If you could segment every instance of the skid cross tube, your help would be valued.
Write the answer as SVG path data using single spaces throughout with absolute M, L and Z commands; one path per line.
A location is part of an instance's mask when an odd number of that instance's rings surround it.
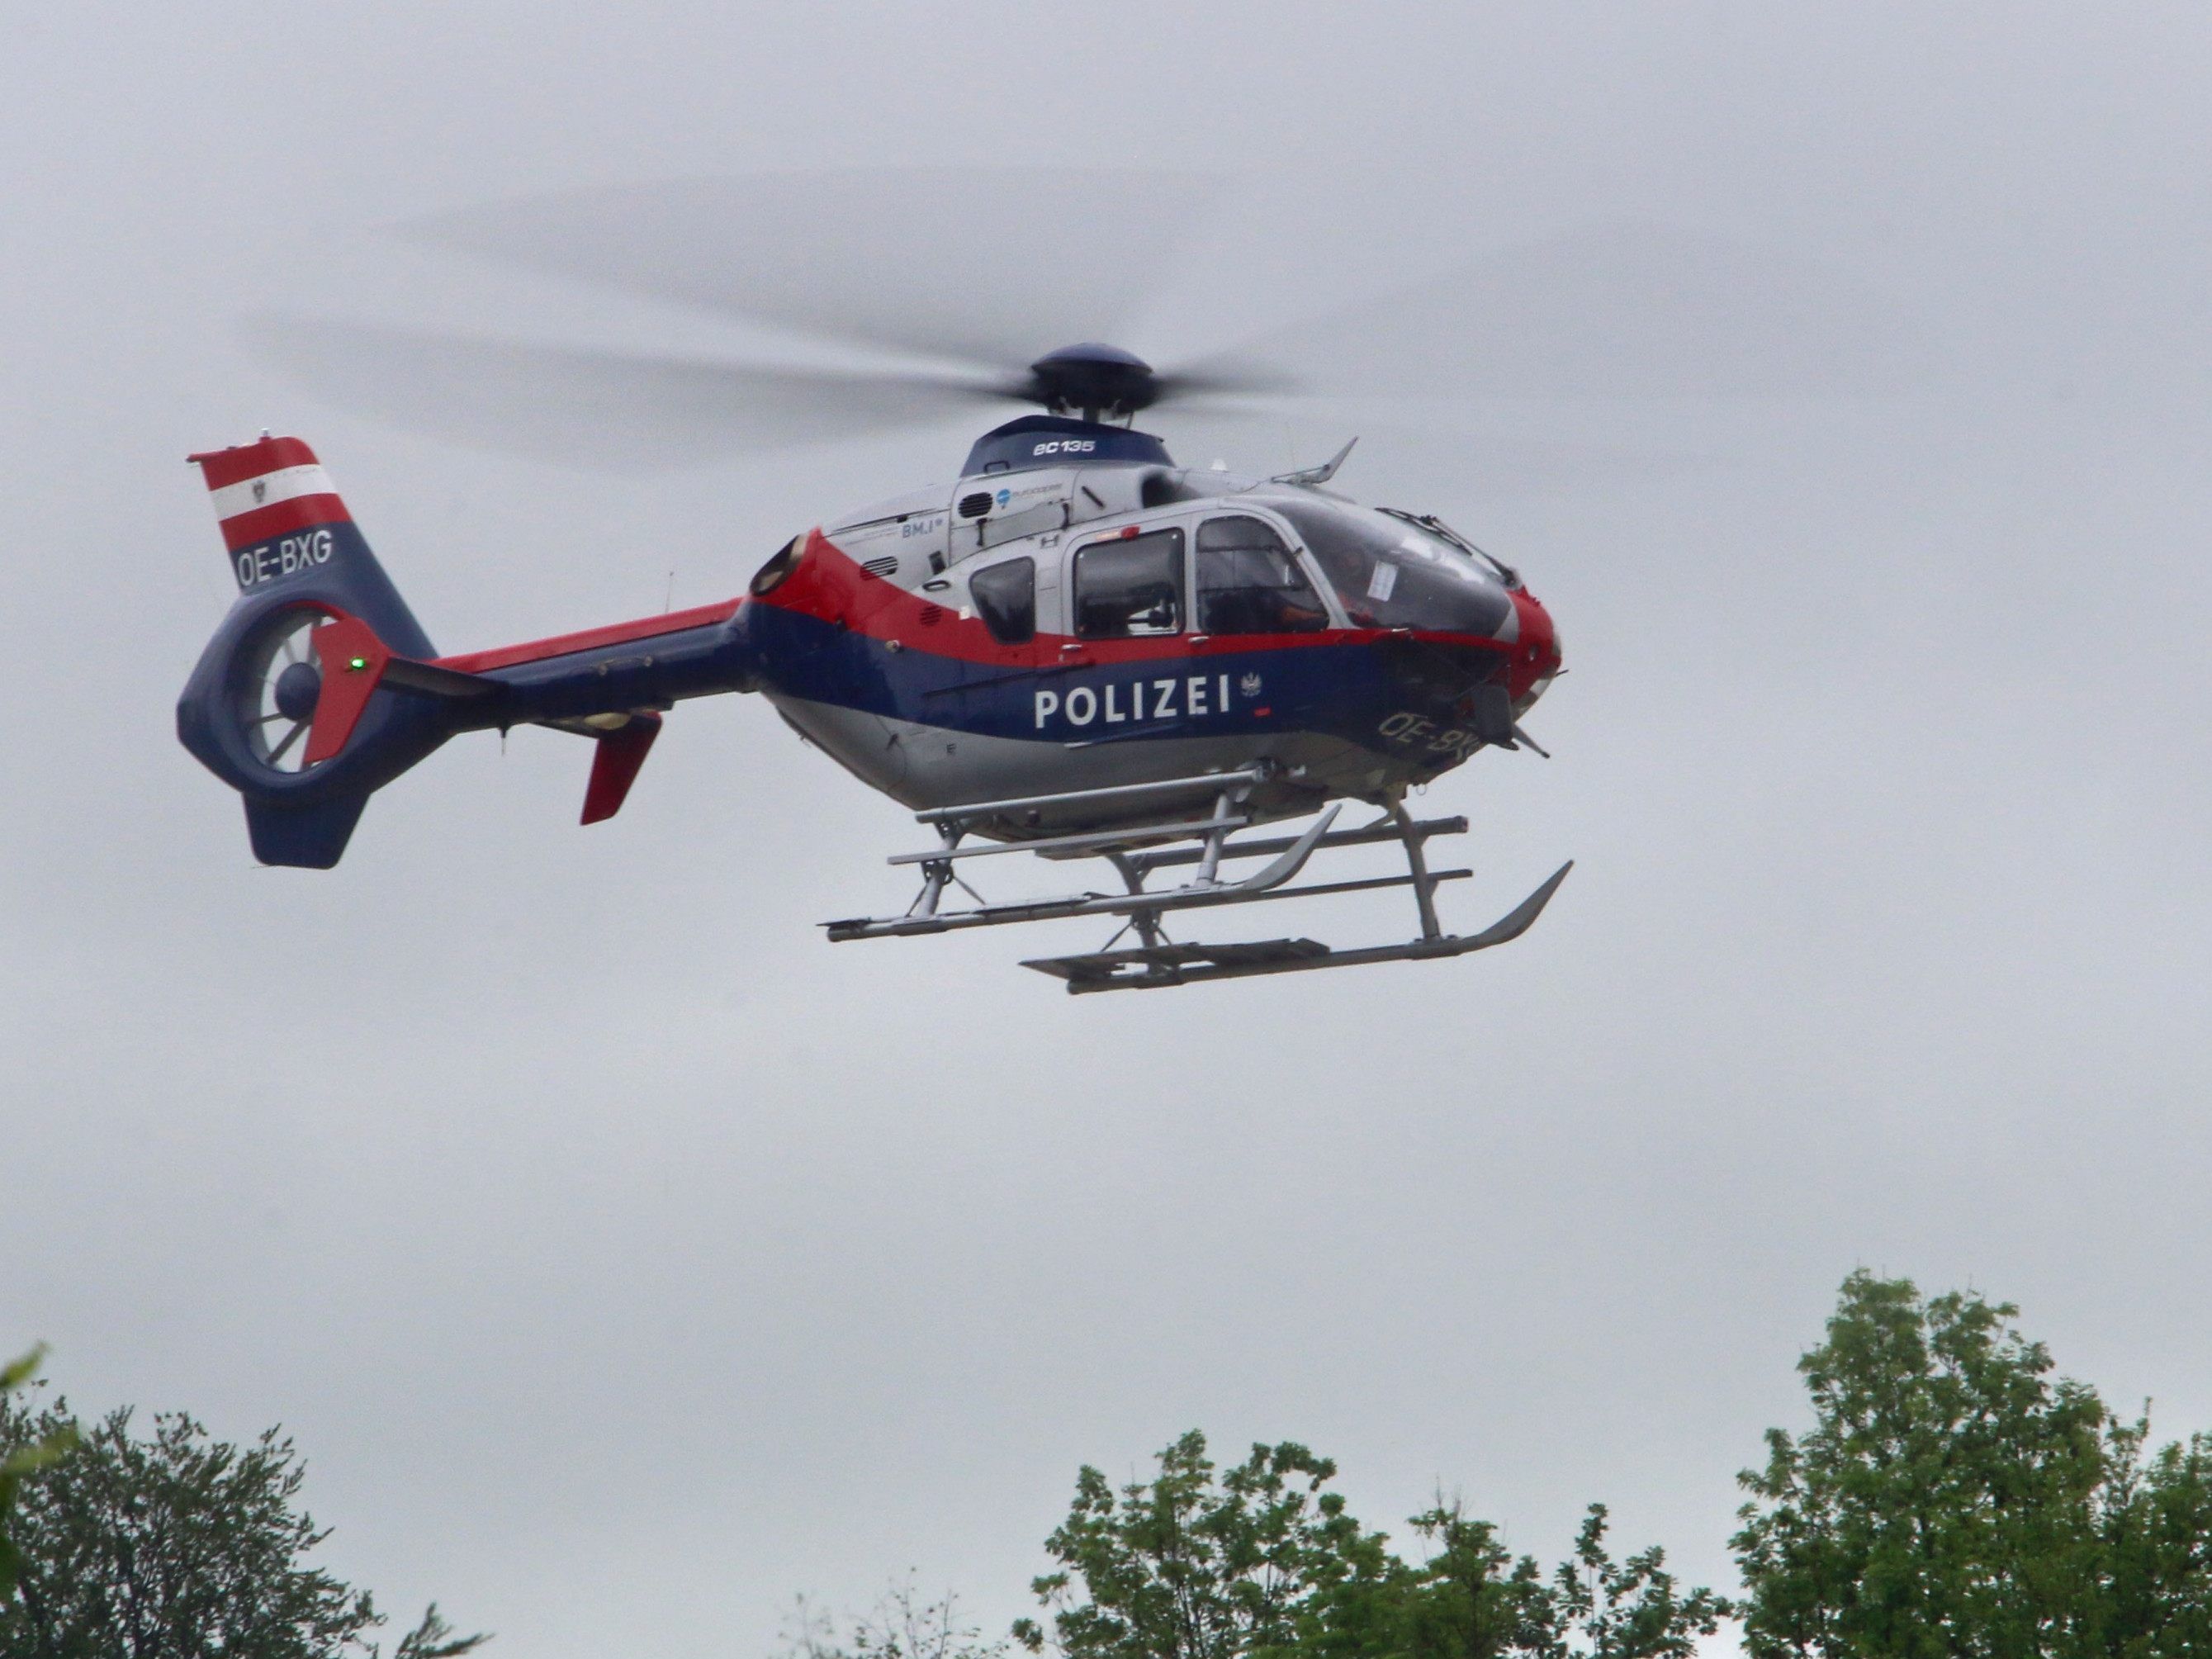
M 1397 823 L 1387 818 L 1350 830 L 1334 831 L 1322 840 L 1320 849 L 1401 841 L 1405 832 Z M 1141 872 L 1200 862 L 1203 849 L 1190 848 L 1138 852 L 1127 854 L 1128 861 Z M 1228 843 L 1224 849 L 1224 860 L 1271 854 L 1294 844 L 1296 837 L 1269 837 Z M 1419 838 L 1465 833 L 1470 826 L 1464 816 L 1413 821 L 1412 829 Z
M 1013 813 L 1066 806 L 1105 806 L 1121 800 L 1136 801 L 1154 796 L 1203 790 L 1219 791 L 1234 785 L 1251 786 L 1264 781 L 1272 773 L 1268 767 L 1254 767 L 1200 775 L 1185 778 L 971 804 L 925 811 L 915 815 L 918 821 L 927 823 L 968 823 Z
M 1145 946 L 1157 948 L 1168 944 L 1157 909 L 1146 909 L 1133 913 L 1121 932 L 1125 933 L 1133 926 Z M 1144 892 L 1144 873 L 1127 854 L 1116 851 L 1107 855 L 1115 869 L 1121 876 L 1128 892 L 1134 895 Z M 1118 933 L 1108 943 L 1109 949 L 1122 934 Z
M 1424 940 L 1432 941 L 1443 936 L 1435 907 L 1433 893 L 1434 883 L 1429 874 L 1423 849 L 1424 838 L 1414 831 L 1412 820 L 1399 802 L 1393 802 L 1390 816 L 1400 832 L 1414 890 Z
M 1097 856 L 1149 839 L 1178 839 L 1248 827 L 1251 820 L 1241 816 L 1219 816 L 1206 819 L 1054 837 L 1030 842 L 996 842 L 986 845 L 890 855 L 885 861 L 891 866 L 929 863 L 950 858 L 959 859 L 1026 853 L 1060 857 Z M 1188 861 L 1196 861 L 1200 854 L 1194 851 Z M 1279 845 L 1285 848 L 1293 842 L 1286 838 Z
M 1162 912 L 1264 902 L 1281 898 L 1308 897 L 1410 885 L 1413 878 L 1397 875 L 1249 891 L 1225 886 L 1210 890 L 1188 888 L 1155 894 L 1119 895 L 1089 894 L 1060 898 L 1013 902 L 939 915 L 922 915 L 884 921 L 857 920 L 824 924 L 831 942 L 957 931 L 973 927 L 1096 915 L 1157 919 Z M 1437 872 L 1430 878 L 1436 883 L 1470 878 L 1474 872 L 1460 869 Z
M 922 855 L 924 885 L 907 914 L 908 918 L 934 916 L 945 887 L 954 878 L 951 860 L 956 857 L 963 830 L 955 827 L 940 826 L 945 846 L 936 854 Z
M 1296 843 L 1256 874 L 1234 884 L 1196 884 L 1155 894 L 1139 890 L 1123 895 L 1086 894 L 994 905 L 946 914 L 937 913 L 934 903 L 951 871 L 949 860 L 939 859 L 923 866 L 927 873 L 924 893 L 905 916 L 893 920 L 853 919 L 825 924 L 830 942 L 945 932 L 961 928 L 1091 915 L 1121 915 L 1247 902 L 1288 882 L 1298 873 L 1341 808 L 1331 806 Z
M 1147 784 L 978 803 L 916 814 L 937 830 L 941 847 L 892 856 L 890 864 L 921 866 L 923 887 L 904 915 L 825 923 L 830 941 L 912 936 L 1026 922 L 1099 917 L 1120 923 L 1106 946 L 1091 952 L 1029 960 L 1024 964 L 1064 981 L 1070 993 L 1172 987 L 1209 981 L 1406 960 L 1443 959 L 1484 950 L 1519 937 L 1535 921 L 1572 866 L 1564 865 L 1504 918 L 1479 933 L 1456 936 L 1443 930 L 1435 896 L 1442 884 L 1471 878 L 1472 870 L 1431 870 L 1425 848 L 1431 838 L 1467 833 L 1466 817 L 1415 819 L 1397 798 L 1382 802 L 1383 815 L 1356 829 L 1334 829 L 1342 803 L 1328 807 L 1300 835 L 1231 839 L 1253 823 L 1250 797 L 1275 770 L 1254 767 Z M 1403 943 L 1339 950 L 1310 938 L 1215 945 L 1170 940 L 1162 923 L 1170 914 L 1290 898 L 1316 897 L 1401 887 L 1411 889 L 1419 915 L 1419 936 Z M 1121 880 L 1121 892 L 1092 890 L 1007 902 L 988 902 L 957 874 L 958 860 L 1025 851 L 1057 861 L 1092 857 L 1109 863 Z M 1113 811 L 1154 797 L 1210 793 L 1204 816 L 1112 830 L 1077 830 L 1026 842 L 961 843 L 993 817 L 1054 808 Z M 1395 843 L 1407 860 L 1404 874 L 1291 884 L 1316 852 L 1333 848 Z M 1146 887 L 1153 871 L 1195 866 L 1184 884 L 1153 891 Z M 1223 866 L 1261 858 L 1269 860 L 1250 877 L 1224 881 Z M 956 884 L 975 901 L 971 908 L 940 909 L 946 890 Z

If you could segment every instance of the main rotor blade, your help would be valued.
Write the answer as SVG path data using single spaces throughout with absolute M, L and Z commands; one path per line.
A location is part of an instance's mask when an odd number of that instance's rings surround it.
M 678 466 L 939 419 L 1018 395 L 1012 386 L 930 375 L 778 368 L 606 350 L 575 349 L 295 316 L 271 316 L 248 324 L 247 342 L 319 396 L 478 447 L 603 466 Z
M 1301 395 L 1312 389 L 1302 377 L 1239 350 L 1211 355 L 1197 362 L 1175 367 L 1155 375 L 1156 402 L 1201 403 L 1219 398 L 1279 398 Z
M 1219 183 L 1197 175 L 1133 171 L 1006 168 L 917 168 L 818 172 L 690 179 L 580 191 L 445 213 L 401 228 L 410 239 L 485 258 L 848 341 L 1012 370 L 1069 342 L 1114 338 L 1175 268 L 1174 244 L 1219 192 Z
M 1908 309 L 1835 269 L 1727 237 L 1661 223 L 1599 223 L 1504 250 L 1450 273 L 1246 340 L 1235 356 L 1277 363 L 1328 392 L 1434 397 L 1612 398 L 1852 394 L 1901 391 L 1927 376 L 1931 344 Z M 1224 360 L 1205 359 L 1191 367 L 1200 374 Z

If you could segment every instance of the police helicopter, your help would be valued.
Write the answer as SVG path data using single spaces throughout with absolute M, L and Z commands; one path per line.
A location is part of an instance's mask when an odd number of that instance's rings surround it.
M 831 516 L 784 542 L 737 596 L 718 603 L 495 648 L 441 655 L 379 563 L 311 447 L 277 435 L 191 456 L 211 494 L 239 593 L 181 694 L 177 722 L 184 746 L 242 796 L 253 854 L 265 864 L 328 869 L 337 862 L 371 794 L 459 733 L 538 725 L 592 742 L 581 822 L 615 815 L 677 703 L 712 694 L 753 693 L 860 781 L 912 810 L 934 842 L 890 859 L 919 878 L 905 913 L 825 923 L 833 942 L 1088 917 L 1114 930 L 1097 950 L 1028 960 L 1077 994 L 1464 954 L 1512 940 L 1531 927 L 1572 866 L 1562 866 L 1499 921 L 1467 934 L 1443 927 L 1437 890 L 1471 872 L 1430 866 L 1429 843 L 1469 829 L 1465 817 L 1416 817 L 1407 794 L 1486 750 L 1540 752 L 1521 724 L 1563 668 L 1558 632 L 1518 572 L 1430 513 L 1361 505 L 1329 487 L 1353 445 L 1322 464 L 1263 477 L 1181 465 L 1139 422 L 1163 401 L 1215 393 L 1237 378 L 1221 368 L 1160 372 L 1119 346 L 1091 341 L 1052 348 L 1022 369 L 943 382 L 947 401 L 1012 397 L 1037 407 L 977 437 L 956 481 Z M 1411 890 L 1419 934 L 1391 944 L 1335 948 L 1304 936 L 1208 944 L 1185 938 L 1185 913 L 1392 886 Z M 1048 896 L 985 900 L 977 864 L 1014 854 L 1101 866 L 1109 878 Z M 822 374 L 839 411 L 869 401 L 906 412 L 933 392 L 927 374 Z M 1383 843 L 1403 854 L 1404 874 L 1302 880 L 1319 854 Z M 781 368 L 737 379 L 788 404 L 807 377 Z

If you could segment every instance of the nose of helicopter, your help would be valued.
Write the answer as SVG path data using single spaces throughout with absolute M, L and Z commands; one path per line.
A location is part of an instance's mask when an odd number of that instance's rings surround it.
M 1464 747 L 1454 747 L 1453 738 L 1474 735 L 1486 742 L 1507 746 L 1520 735 L 1515 724 L 1541 696 L 1562 667 L 1558 629 L 1547 608 L 1512 580 L 1485 586 L 1489 609 L 1481 635 L 1449 629 L 1403 630 L 1403 635 L 1377 641 L 1375 647 L 1389 677 L 1397 707 L 1385 723 L 1385 733 L 1430 743 L 1433 752 L 1464 758 Z
M 1515 645 L 1508 665 L 1507 682 L 1516 709 L 1525 710 L 1542 695 L 1563 666 L 1558 629 L 1547 607 L 1524 590 L 1516 588 L 1509 592 L 1515 611 Z

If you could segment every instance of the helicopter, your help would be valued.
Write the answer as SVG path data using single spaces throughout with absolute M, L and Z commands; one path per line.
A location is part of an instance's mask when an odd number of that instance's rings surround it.
M 1053 349 L 990 389 L 1035 406 L 975 438 L 956 480 L 831 516 L 783 543 L 733 599 L 494 649 L 440 655 L 372 551 L 310 446 L 283 435 L 191 455 L 212 496 L 238 594 L 179 696 L 177 729 L 185 749 L 242 797 L 252 852 L 263 864 L 326 869 L 337 863 L 371 794 L 459 733 L 538 725 L 592 742 L 581 823 L 615 816 L 677 703 L 720 693 L 757 693 L 807 742 L 916 816 L 935 843 L 890 858 L 920 878 L 905 912 L 824 923 L 832 943 L 1089 917 L 1116 929 L 1097 950 L 1025 960 L 1076 994 L 1468 954 L 1511 941 L 1532 926 L 1573 866 L 1564 864 L 1498 922 L 1466 934 L 1443 927 L 1437 890 L 1472 872 L 1430 867 L 1429 842 L 1469 830 L 1465 817 L 1416 818 L 1407 796 L 1486 750 L 1543 752 L 1521 724 L 1564 668 L 1557 629 L 1518 571 L 1431 514 L 1363 505 L 1329 487 L 1354 445 L 1321 464 L 1265 477 L 1181 465 L 1139 419 L 1164 399 L 1216 388 L 1228 376 L 1161 372 L 1125 349 L 1093 340 Z M 1305 937 L 1202 943 L 1169 935 L 1188 913 L 1395 886 L 1411 890 L 1419 932 L 1395 943 L 1337 948 Z M 1016 854 L 1103 863 L 1114 879 L 1071 893 L 991 902 L 975 890 L 976 861 Z M 1404 874 L 1301 882 L 1316 854 L 1387 843 L 1403 854 Z M 1369 822 L 1338 828 L 1346 805 L 1370 808 Z M 1255 833 L 1304 818 L 1296 833 Z

